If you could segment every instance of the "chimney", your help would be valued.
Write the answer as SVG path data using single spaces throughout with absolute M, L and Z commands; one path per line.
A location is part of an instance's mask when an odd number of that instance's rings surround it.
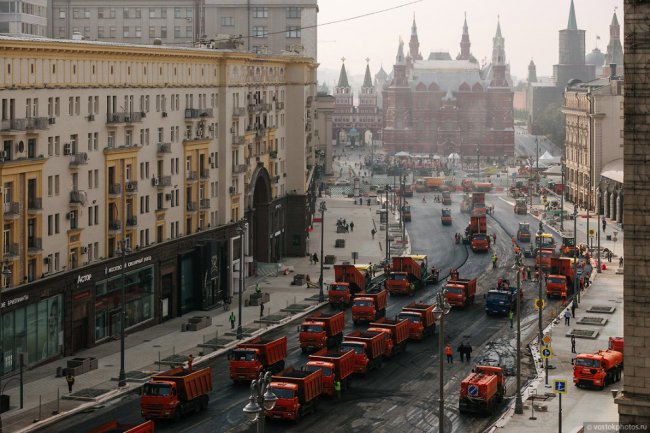
M 610 66 L 610 75 L 609 77 L 610 81 L 615 78 L 616 78 L 616 69 L 617 65 L 616 63 L 612 63 L 608 66 Z

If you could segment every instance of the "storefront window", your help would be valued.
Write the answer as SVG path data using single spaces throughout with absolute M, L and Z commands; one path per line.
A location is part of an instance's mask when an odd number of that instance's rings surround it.
M 181 276 L 181 306 L 183 313 L 188 312 L 194 309 L 194 262 L 192 256 L 186 256 L 180 261 L 181 268 L 180 272 Z

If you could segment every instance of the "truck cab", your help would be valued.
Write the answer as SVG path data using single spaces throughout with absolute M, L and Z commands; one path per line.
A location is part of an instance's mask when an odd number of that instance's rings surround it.
M 562 238 L 562 246 L 560 247 L 560 251 L 562 255 L 568 256 L 572 256 L 574 253 L 576 247 L 575 242 L 575 238 L 572 236 L 567 236 L 563 235 Z
M 397 320 L 408 320 L 409 324 L 409 338 L 412 340 L 422 340 L 423 338 L 424 325 L 422 321 L 422 316 L 420 313 L 412 311 L 401 311 L 397 316 Z
M 489 251 L 489 246 L 488 235 L 485 233 L 477 233 L 472 235 L 471 240 L 471 247 L 472 251 L 477 252 L 481 251 L 485 252 Z
M 365 374 L 367 371 L 368 364 L 370 360 L 369 359 L 366 353 L 366 343 L 359 341 L 350 341 L 344 340 L 340 347 L 341 351 L 354 351 L 354 369 L 355 373 Z
M 448 208 L 443 208 L 442 210 L 441 221 L 442 225 L 452 225 L 452 221 L 451 210 Z
M 411 220 L 411 210 L 410 205 L 403 205 L 402 208 L 402 213 L 403 221 L 408 222 L 412 221 Z
M 252 380 L 258 377 L 259 373 L 263 367 L 260 357 L 260 349 L 244 347 L 242 348 L 235 348 L 229 353 L 230 367 L 230 373 L 233 380 Z
M 272 381 L 269 386 L 269 389 L 277 398 L 275 405 L 270 414 L 267 413 L 267 416 L 274 419 L 280 419 L 297 420 L 300 407 L 300 403 L 298 393 L 298 385 L 293 383 L 277 381 Z
M 141 396 L 141 407 L 146 408 L 156 407 L 156 414 L 155 418 L 172 418 L 174 414 L 179 401 L 178 392 L 175 382 L 166 381 L 153 381 L 153 380 L 143 385 Z M 147 416 L 150 417 L 151 411 Z
M 412 293 L 414 289 L 413 284 L 409 280 L 407 272 L 390 272 L 390 273 L 386 282 L 386 286 L 391 293 L 391 294 L 398 293 L 404 294 L 408 293 Z
M 313 321 L 305 320 L 299 327 L 299 340 L 301 345 L 304 349 L 309 348 L 320 348 L 327 345 L 327 341 L 326 324 L 321 321 Z
M 330 304 L 337 305 L 349 305 L 351 302 L 351 298 L 352 296 L 350 290 L 349 283 L 341 282 L 337 282 L 328 285 L 328 300 Z

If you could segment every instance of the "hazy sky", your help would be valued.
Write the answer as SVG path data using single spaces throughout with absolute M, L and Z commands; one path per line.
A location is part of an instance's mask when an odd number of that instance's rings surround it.
M 552 65 L 558 62 L 558 30 L 567 28 L 570 0 L 425 0 L 398 9 L 341 23 L 321 26 L 318 31 L 318 60 L 322 68 L 339 70 L 342 56 L 346 58 L 346 68 L 350 74 L 362 74 L 365 69 L 365 58 L 369 57 L 373 78 L 382 63 L 385 70 L 389 73 L 394 63 L 400 34 L 404 40 L 407 55 L 412 19 L 415 12 L 421 53 L 425 59 L 430 51 L 439 50 L 449 51 L 453 58 L 459 53 L 464 11 L 467 15 L 472 54 L 480 61 L 491 58 L 492 40 L 496 30 L 498 14 L 501 22 L 502 35 L 505 39 L 506 55 L 512 74 L 520 78 L 527 77 L 527 67 L 532 57 L 537 67 L 538 76 L 551 76 Z M 597 45 L 604 53 L 609 39 L 609 25 L 616 6 L 619 23 L 623 24 L 623 0 L 574 0 L 578 27 L 586 31 L 586 47 L 589 52 Z M 318 19 L 319 24 L 365 14 L 411 2 L 413 0 L 320 0 Z

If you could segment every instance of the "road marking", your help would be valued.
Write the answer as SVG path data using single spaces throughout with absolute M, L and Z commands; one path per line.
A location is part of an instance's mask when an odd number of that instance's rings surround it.
M 391 407 L 385 412 L 386 414 L 390 412 L 396 408 L 397 406 L 398 405 L 394 405 Z

